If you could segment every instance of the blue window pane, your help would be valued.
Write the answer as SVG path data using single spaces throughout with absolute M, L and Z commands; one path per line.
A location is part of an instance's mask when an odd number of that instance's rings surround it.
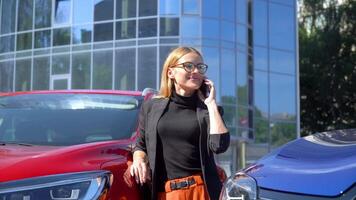
M 243 53 L 239 52 L 237 52 L 237 72 L 236 70 L 237 76 L 237 83 L 238 95 L 237 93 L 238 99 L 238 104 L 243 105 L 248 105 L 248 82 L 247 84 L 248 73 L 247 68 L 248 70 L 247 61 L 247 55 Z
M 274 50 L 270 50 L 270 71 L 285 73 L 291 74 L 295 74 L 295 54 L 293 53 L 281 51 Z
M 14 62 L 12 61 L 9 61 L 5 62 L 0 62 L 0 92 L 8 92 L 12 91 L 13 85 L 13 80 L 14 66 Z
M 221 97 L 226 96 L 235 97 L 236 95 L 236 82 L 235 73 L 236 75 L 235 68 L 236 70 L 235 63 L 235 55 L 234 51 L 226 50 L 227 49 L 222 49 L 221 56 L 221 73 L 223 77 L 221 80 Z
M 157 19 L 155 18 L 151 19 L 143 19 L 139 21 L 139 34 L 138 32 L 139 37 L 153 37 L 157 36 Z
M 73 23 L 81 23 L 92 22 L 93 20 L 93 2 L 90 0 L 91 1 L 85 0 L 74 0 L 73 3 Z
M 181 31 L 182 37 L 199 37 L 200 35 L 200 22 L 201 22 L 199 18 L 193 17 L 182 17 L 181 20 L 182 20 L 181 25 Z
M 22 60 L 16 60 L 15 80 L 15 90 L 18 91 L 29 91 L 31 87 L 31 59 L 26 59 Z
M 222 21 L 221 26 L 222 31 L 221 36 L 222 40 L 231 41 L 231 42 L 235 42 L 235 25 L 236 24 L 225 21 Z
M 225 1 L 221 1 L 221 14 L 222 19 L 231 21 L 235 21 L 235 0 L 223 0 Z
M 23 0 L 18 2 L 18 23 L 17 30 L 19 31 L 23 31 L 32 29 L 33 21 L 33 0 Z
M 157 15 L 157 1 L 159 0 L 139 0 L 139 16 L 153 16 Z
M 95 24 L 94 27 L 94 40 L 95 42 L 100 41 L 104 41 L 113 40 L 113 23 L 103 23 L 101 24 Z
M 254 44 L 262 45 L 267 46 L 267 35 L 268 37 L 267 30 L 267 3 L 264 1 L 258 0 L 253 1 L 254 5 L 253 6 L 253 11 L 254 15 L 253 20 L 253 34 L 254 32 L 253 38 Z
M 70 22 L 71 6 L 71 1 L 69 0 L 55 0 L 55 4 L 54 19 L 55 17 L 54 22 L 56 24 L 65 24 Z
M 218 88 L 216 91 L 216 96 L 218 101 L 220 102 L 220 96 L 221 98 L 220 91 L 220 72 L 220 53 L 218 48 L 214 48 L 204 47 L 202 49 L 202 54 L 204 58 L 204 62 L 209 66 L 207 71 L 206 76 L 213 81 L 216 88 Z
M 255 69 L 259 69 L 267 71 L 268 69 L 268 53 L 267 48 L 263 48 L 255 46 L 253 50 L 254 61 L 254 65 Z
M 0 37 L 0 53 L 3 53 L 10 52 L 14 51 L 14 35 L 10 35 L 6 36 Z
M 296 27 L 295 10 L 291 7 L 274 4 L 270 4 L 270 13 L 269 11 L 270 17 L 269 27 L 270 33 L 269 32 L 270 40 L 270 45 L 273 47 L 277 48 L 290 50 L 294 50 L 295 46 L 296 39 L 295 38 L 295 25 Z
M 247 32 L 248 30 L 247 26 L 242 25 L 238 24 L 236 26 L 236 31 L 237 43 L 241 44 L 242 45 L 247 45 Z
M 160 36 L 178 36 L 179 34 L 179 18 L 160 18 Z
M 209 66 L 206 75 L 207 77 L 212 80 L 217 88 L 220 88 L 218 87 L 219 81 L 220 68 L 219 59 L 219 49 L 217 48 L 211 48 L 205 47 L 202 49 L 202 53 L 204 58 L 204 62 Z
M 20 34 L 17 35 L 17 48 L 15 49 L 19 50 L 23 50 L 30 49 L 32 48 L 32 32 L 28 33 L 24 33 Z
M 92 25 L 85 25 L 81 26 L 76 26 L 72 28 L 72 43 L 75 44 L 79 44 L 91 42 L 91 40 L 93 29 Z
M 221 45 L 223 48 L 231 49 L 235 48 L 235 44 L 233 42 L 229 41 L 223 41 L 222 40 Z
M 295 77 L 291 76 L 280 75 L 271 73 L 270 76 L 270 116 L 272 119 L 287 120 L 294 120 L 296 116 L 296 88 Z
M 145 48 L 139 48 L 138 51 L 138 90 L 143 90 L 143 89 L 148 87 L 152 88 L 156 88 L 156 82 L 157 76 L 156 78 L 157 67 L 157 63 L 156 56 L 157 58 L 156 51 L 157 53 L 156 47 L 147 47 Z
M 236 3 L 236 12 L 237 22 L 240 23 L 247 24 L 247 0 L 237 0 Z
M 296 1 L 297 0 L 271 0 L 271 2 L 275 2 L 287 5 L 294 6 L 294 5 Z
M 72 89 L 90 89 L 90 74 L 91 68 L 90 70 L 91 63 L 90 65 L 91 59 L 91 54 L 90 52 L 87 52 L 83 53 L 76 53 L 72 54 L 72 78 L 71 82 L 72 86 Z
M 70 39 L 71 33 L 70 35 L 71 29 L 69 28 L 70 27 L 66 28 L 53 29 L 53 46 L 67 45 L 70 44 Z
M 180 1 L 178 0 L 160 0 L 160 15 L 179 15 L 180 5 L 179 6 Z
M 114 7 L 114 3 L 113 0 L 94 0 L 94 20 L 97 21 L 108 20 L 112 20 L 113 18 Z
M 49 27 L 51 26 L 51 22 L 52 4 L 52 0 L 35 0 L 35 28 L 42 28 Z
M 115 89 L 126 90 L 135 90 L 135 63 L 136 53 L 135 49 L 119 49 L 115 51 Z
M 202 10 L 202 15 L 205 17 L 219 18 L 219 9 L 216 8 L 219 8 L 219 0 L 205 0 L 202 2 L 203 12 Z
M 63 55 L 53 55 L 52 58 L 52 75 L 57 74 L 68 74 L 70 71 L 70 56 L 69 54 L 65 54 Z
M 199 4 L 198 0 L 183 0 L 183 14 L 199 14 Z
M 50 72 L 50 57 L 38 57 L 33 59 L 33 90 L 47 90 L 49 89 L 49 85 L 50 77 L 49 78 Z
M 0 13 L 1 17 L 1 28 L 0 26 L 1 34 L 3 34 L 10 33 L 15 31 L 15 27 L 16 9 L 16 0 L 7 0 L 5 1 L 7 2 L 2 4 L 2 9 Z
M 118 19 L 127 18 L 136 17 L 136 0 L 117 0 L 116 3 L 116 18 Z
M 247 69 L 248 69 L 247 62 L 247 55 L 245 53 L 237 52 L 237 75 L 238 79 L 237 81 L 238 85 L 242 87 L 247 85 L 247 78 L 248 74 Z
M 220 46 L 220 44 L 219 39 L 209 39 L 203 38 L 202 41 L 201 40 L 203 46 L 216 47 Z
M 112 89 L 112 84 L 113 64 L 113 52 L 114 51 L 111 50 L 107 51 L 102 51 L 94 52 L 93 55 L 93 89 Z
M 47 30 L 43 31 L 36 31 L 35 34 L 35 48 L 41 48 L 50 47 L 51 45 L 51 30 Z
M 136 38 L 136 20 L 130 20 L 128 21 L 122 21 L 116 22 L 116 40 L 125 39 Z
M 202 36 L 204 38 L 219 39 L 220 34 L 219 27 L 219 22 L 218 20 L 208 19 L 203 19 L 202 28 L 203 29 Z
M 268 73 L 266 72 L 255 71 L 254 74 L 254 100 L 255 112 L 255 116 L 258 117 L 268 116 L 268 109 L 269 105 L 268 94 Z

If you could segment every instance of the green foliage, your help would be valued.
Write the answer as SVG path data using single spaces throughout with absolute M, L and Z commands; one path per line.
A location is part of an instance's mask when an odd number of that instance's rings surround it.
M 235 133 L 236 132 L 231 131 L 231 128 L 233 128 L 235 119 L 236 119 L 236 98 L 232 96 L 223 96 L 222 95 L 221 100 L 225 105 L 223 106 L 224 112 L 223 117 L 225 121 L 226 124 L 230 130 L 230 132 L 233 136 Z
M 319 131 L 348 128 L 356 127 L 356 67 L 356 1 L 352 0 L 346 0 L 341 3 L 335 0 L 303 0 L 301 5 L 299 21 L 300 76 L 301 118 L 302 135 L 307 135 Z
M 254 118 L 254 123 L 255 133 L 254 135 L 255 143 L 268 143 L 269 141 L 268 135 L 269 133 L 269 124 L 268 119 L 264 119 Z
M 247 85 L 238 85 L 237 90 L 238 101 L 240 105 L 248 105 L 248 89 Z
M 293 123 L 273 123 L 271 127 L 271 135 L 272 147 L 277 147 L 287 143 L 288 142 L 294 139 L 295 139 L 295 135 L 296 125 Z

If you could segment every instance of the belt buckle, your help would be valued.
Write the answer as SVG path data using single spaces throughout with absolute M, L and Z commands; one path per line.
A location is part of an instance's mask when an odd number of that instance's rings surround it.
M 188 188 L 190 186 L 189 181 L 190 180 L 183 180 L 181 181 L 173 182 L 170 184 L 171 190 L 178 190 L 184 188 Z
M 185 181 L 181 182 L 182 186 L 182 188 L 186 188 L 189 187 L 189 180 L 187 179 L 188 180 L 183 180 Z

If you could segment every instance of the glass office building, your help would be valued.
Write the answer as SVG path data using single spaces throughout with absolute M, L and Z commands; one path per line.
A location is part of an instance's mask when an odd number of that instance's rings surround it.
M 147 87 L 159 89 L 160 73 L 164 60 L 172 48 L 185 45 L 195 47 L 201 51 L 209 68 L 207 76 L 213 80 L 218 90 L 217 96 L 220 104 L 226 109 L 224 117 L 233 137 L 233 142 L 228 152 L 218 158 L 221 162 L 229 160 L 233 170 L 238 167 L 237 153 L 240 147 L 241 141 L 247 141 L 246 152 L 246 163 L 251 162 L 272 149 L 298 136 L 299 129 L 298 72 L 298 61 L 296 0 L 0 0 L 0 92 L 14 91 L 72 89 L 100 89 L 141 90 Z

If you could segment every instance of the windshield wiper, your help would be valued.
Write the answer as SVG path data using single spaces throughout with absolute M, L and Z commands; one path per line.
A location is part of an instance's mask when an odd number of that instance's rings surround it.
M 3 146 L 10 144 L 18 145 L 25 146 L 35 146 L 32 144 L 27 143 L 15 142 L 0 142 L 0 145 Z

